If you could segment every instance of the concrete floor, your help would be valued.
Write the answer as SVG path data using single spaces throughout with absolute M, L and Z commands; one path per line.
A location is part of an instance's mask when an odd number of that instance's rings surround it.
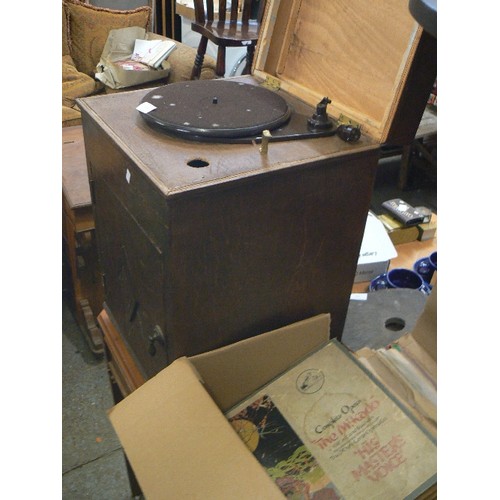
M 62 409 L 62 499 L 69 500 L 91 499 L 96 500 L 123 500 L 132 498 L 127 475 L 123 451 L 106 414 L 107 410 L 113 406 L 112 394 L 104 358 L 97 359 L 88 347 L 63 295 L 62 316 Z

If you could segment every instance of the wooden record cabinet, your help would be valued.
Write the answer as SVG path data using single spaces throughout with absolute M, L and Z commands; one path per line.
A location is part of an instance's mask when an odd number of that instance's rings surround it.
M 332 314 L 332 337 L 341 335 L 370 199 L 379 150 L 378 145 L 365 138 L 354 147 L 336 137 L 270 144 L 268 155 L 262 156 L 257 145 L 213 144 L 195 143 L 169 137 L 146 124 L 135 110 L 146 90 L 86 99 L 81 104 L 101 268 L 104 274 L 106 308 L 148 378 L 179 356 L 196 354 L 324 312 Z M 208 165 L 197 168 L 196 159 Z

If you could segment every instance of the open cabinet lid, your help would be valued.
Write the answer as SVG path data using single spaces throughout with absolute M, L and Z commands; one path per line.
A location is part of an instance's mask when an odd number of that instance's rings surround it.
M 269 0 L 262 25 L 255 60 L 253 73 L 256 77 L 264 79 L 270 77 L 278 79 L 280 88 L 314 106 L 325 96 L 333 102 L 328 107 L 329 114 L 338 119 L 341 115 L 362 126 L 363 131 L 381 143 L 386 142 L 403 94 L 407 92 L 407 81 L 423 31 L 411 15 L 406 0 L 385 0 L 381 2 L 366 0 Z M 425 105 L 425 101 L 419 110 L 421 118 Z

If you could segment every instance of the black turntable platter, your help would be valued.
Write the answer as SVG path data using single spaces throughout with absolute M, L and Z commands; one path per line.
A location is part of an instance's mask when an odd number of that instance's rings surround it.
M 147 123 L 169 134 L 186 139 L 208 142 L 231 142 L 242 143 L 260 140 L 264 129 L 272 132 L 272 140 L 287 140 L 335 134 L 335 129 L 313 131 L 308 128 L 307 123 L 308 117 L 296 112 L 291 104 L 279 93 L 262 86 L 227 80 L 195 80 L 169 84 L 155 89 L 145 95 L 137 109 Z
M 266 129 L 272 130 L 286 122 L 290 118 L 291 109 L 283 98 L 276 93 L 265 88 L 240 82 L 217 80 L 198 80 L 167 85 L 157 89 L 146 95 L 143 100 L 148 102 L 157 108 L 142 116 L 174 134 L 183 134 L 216 138 L 242 137 L 255 135 Z

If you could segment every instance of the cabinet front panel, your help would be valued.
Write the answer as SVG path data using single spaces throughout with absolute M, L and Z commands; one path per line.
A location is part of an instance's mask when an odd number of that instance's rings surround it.
M 332 336 L 339 338 L 342 332 L 368 210 L 377 157 L 376 152 L 369 155 L 351 155 L 342 159 L 326 160 L 229 188 L 206 193 L 202 196 L 190 196 L 171 204 L 171 236 L 166 269 L 168 276 L 167 294 L 173 315 L 167 319 L 169 331 L 175 332 L 176 354 L 195 354 L 265 332 L 320 313 L 331 312 Z
M 95 197 L 98 208 L 98 238 L 101 266 L 105 276 L 105 303 L 112 313 L 123 338 L 130 348 L 144 373 L 148 378 L 168 364 L 168 340 L 159 338 L 160 332 L 164 334 L 165 314 L 163 303 L 164 294 L 163 287 L 164 270 L 162 253 L 153 245 L 148 237 L 104 182 L 97 182 L 95 188 Z M 154 349 L 154 355 L 149 351 Z

